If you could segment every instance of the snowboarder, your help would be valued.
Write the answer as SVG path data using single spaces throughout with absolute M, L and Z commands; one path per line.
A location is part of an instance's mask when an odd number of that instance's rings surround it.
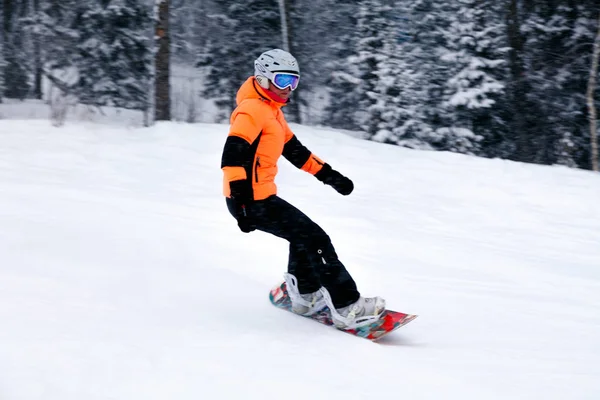
M 379 297 L 365 298 L 361 296 L 351 276 L 339 259 L 329 237 L 323 229 L 298 209 L 278 196 L 274 180 L 277 173 L 277 162 L 281 154 L 295 166 L 313 175 L 321 182 L 332 187 L 342 195 L 349 195 L 353 190 L 353 182 L 334 169 L 306 148 L 289 128 L 281 109 L 289 100 L 292 91 L 298 87 L 300 73 L 297 61 L 291 54 L 280 49 L 274 49 L 265 52 L 256 59 L 254 76 L 250 76 L 238 90 L 236 98 L 237 107 L 230 117 L 230 130 L 224 146 L 221 165 L 224 175 L 223 189 L 228 209 L 242 231 L 247 233 L 258 229 L 289 241 L 289 254 L 288 271 L 284 275 L 294 312 L 303 315 L 310 315 L 328 306 L 331 311 L 334 324 L 339 328 L 344 329 L 364 325 L 378 319 L 385 309 L 385 301 Z

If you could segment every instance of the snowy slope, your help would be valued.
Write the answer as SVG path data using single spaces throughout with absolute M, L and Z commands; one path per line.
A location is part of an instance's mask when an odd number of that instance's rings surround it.
M 340 256 L 366 295 L 382 295 L 392 309 L 419 314 L 419 318 L 377 345 L 273 308 L 268 301 L 268 290 L 281 280 L 287 260 L 287 243 L 263 233 L 242 234 L 226 210 L 221 194 L 220 156 L 228 126 L 161 124 L 149 129 L 129 129 L 78 123 L 55 129 L 45 121 L 0 121 L 0 400 L 270 399 L 600 399 L 600 176 L 589 172 L 481 159 L 453 154 L 414 151 L 358 140 L 335 131 L 293 127 L 305 145 L 355 181 L 356 191 L 346 198 L 282 160 L 278 180 L 280 195 L 306 212 L 328 231 Z

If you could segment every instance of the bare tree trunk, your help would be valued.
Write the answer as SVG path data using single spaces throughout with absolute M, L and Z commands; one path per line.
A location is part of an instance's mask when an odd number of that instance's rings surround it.
M 591 143 L 591 158 L 592 170 L 598 172 L 599 170 L 598 134 L 597 127 L 597 115 L 594 100 L 594 96 L 596 85 L 596 80 L 598 73 L 598 68 L 600 53 L 600 17 L 599 15 L 598 24 L 598 31 L 595 40 L 589 79 L 587 91 L 587 104 L 589 112 Z
M 281 25 L 282 41 L 282 49 L 292 54 L 294 54 L 292 42 L 292 27 L 290 23 L 291 19 L 290 18 L 291 0 L 278 0 L 279 4 Z M 288 109 L 291 117 L 291 121 L 294 122 L 301 123 L 299 88 L 294 91 L 293 102 L 289 103 Z
M 155 42 L 156 40 L 158 49 L 155 60 L 155 120 L 171 120 L 170 103 L 170 48 L 169 25 L 169 0 L 156 0 L 158 8 L 158 17 L 156 23 Z
M 507 34 L 510 48 L 509 57 L 510 81 L 508 89 L 511 103 L 514 111 L 512 127 L 514 131 L 512 133 L 516 139 L 516 150 L 513 158 L 518 161 L 531 162 L 533 158 L 532 153 L 530 133 L 524 115 L 527 111 L 526 97 L 527 93 L 525 78 L 525 71 L 523 59 L 524 45 L 522 34 L 520 30 L 520 18 L 518 4 L 518 0 L 510 0 L 506 16 Z
M 0 57 L 4 63 L 4 69 L 11 54 L 9 43 L 10 37 L 12 15 L 14 11 L 13 4 L 12 0 L 2 0 L 3 16 L 0 38 L 2 41 L 2 45 L 0 46 L 0 50 L 3 53 Z M 4 90 L 0 90 L 0 104 L 5 94 L 4 91 L 6 90 L 5 79 L 4 74 L 0 75 L 0 79 L 3 79 L 4 81 L 0 83 L 0 87 Z
M 43 66 L 41 58 L 41 45 L 40 43 L 41 39 L 39 34 L 34 33 L 33 38 L 34 67 L 34 97 L 41 100 L 43 96 L 42 83 Z M 33 0 L 33 12 L 37 17 L 37 14 L 40 10 L 40 0 Z
M 12 0 L 3 0 L 3 25 L 4 37 L 5 41 L 8 41 L 9 36 L 11 28 L 12 16 L 14 12 L 14 5 Z
M 290 47 L 290 40 L 288 26 L 288 13 L 287 0 L 279 0 L 279 5 L 281 25 L 282 41 L 282 49 L 288 52 L 291 52 Z

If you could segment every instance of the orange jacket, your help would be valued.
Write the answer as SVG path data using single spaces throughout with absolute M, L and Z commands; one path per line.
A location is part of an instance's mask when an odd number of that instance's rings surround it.
M 233 112 L 230 119 L 230 130 L 224 147 L 221 166 L 224 173 L 223 184 L 223 192 L 226 197 L 230 197 L 230 181 L 245 180 L 249 185 L 254 200 L 261 200 L 277 193 L 276 185 L 274 181 L 278 171 L 277 164 L 279 158 L 282 154 L 295 166 L 314 175 L 322 168 L 324 162 L 303 146 L 290 129 L 281 110 L 285 104 L 272 100 L 252 76 L 246 80 L 239 90 L 236 97 L 237 107 Z

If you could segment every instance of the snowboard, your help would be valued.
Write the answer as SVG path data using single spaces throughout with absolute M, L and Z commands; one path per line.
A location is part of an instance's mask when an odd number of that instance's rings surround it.
M 406 324 L 415 319 L 417 315 L 403 313 L 386 309 L 382 314 L 380 319 L 368 325 L 352 329 L 337 329 L 355 336 L 371 340 L 376 341 Z M 271 303 L 277 307 L 291 312 L 292 304 L 287 291 L 286 282 L 282 283 L 271 290 L 269 295 Z M 325 325 L 335 327 L 331 318 L 331 312 L 327 306 L 324 309 L 310 316 L 305 316 L 305 318 L 311 319 Z

